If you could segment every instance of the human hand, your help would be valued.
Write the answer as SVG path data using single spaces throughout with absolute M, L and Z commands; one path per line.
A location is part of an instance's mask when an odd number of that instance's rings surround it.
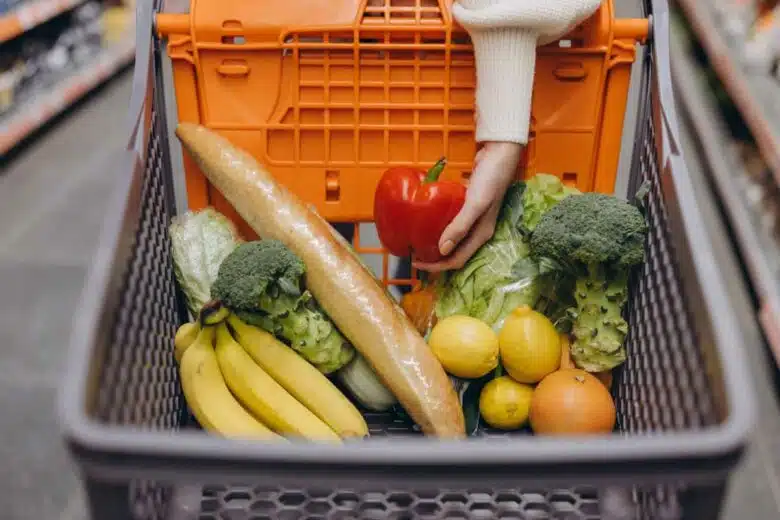
M 442 261 L 430 264 L 416 262 L 412 263 L 418 269 L 430 272 L 438 272 L 461 268 L 478 249 L 491 238 L 494 232 L 497 218 L 504 195 L 515 176 L 523 147 L 519 144 L 507 142 L 487 142 L 476 156 L 474 170 L 468 187 L 465 204 L 459 213 L 442 233 L 439 244 L 440 252 L 445 257 Z

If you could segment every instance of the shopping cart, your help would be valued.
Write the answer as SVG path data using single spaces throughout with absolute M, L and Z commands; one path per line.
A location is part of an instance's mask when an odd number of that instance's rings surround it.
M 172 95 L 161 42 L 152 35 L 154 9 L 151 2 L 138 3 L 137 50 L 131 109 L 132 139 L 116 164 L 120 174 L 74 326 L 67 378 L 60 405 L 65 438 L 83 477 L 94 519 L 231 519 L 580 518 L 716 518 L 728 476 L 739 459 L 754 418 L 741 338 L 682 158 L 669 70 L 669 12 L 665 0 L 654 0 L 646 5 L 652 28 L 639 81 L 640 103 L 627 193 L 632 196 L 645 181 L 650 184 L 645 206 L 650 227 L 646 263 L 635 278 L 626 314 L 631 330 L 627 342 L 628 360 L 616 375 L 615 394 L 620 434 L 600 439 L 485 436 L 467 441 L 438 441 L 411 434 L 411 426 L 389 415 L 368 415 L 373 440 L 333 447 L 300 443 L 281 445 L 228 440 L 204 434 L 192 425 L 180 389 L 172 348 L 174 331 L 188 317 L 174 280 L 167 227 L 172 216 L 183 208 L 181 167 L 170 131 Z

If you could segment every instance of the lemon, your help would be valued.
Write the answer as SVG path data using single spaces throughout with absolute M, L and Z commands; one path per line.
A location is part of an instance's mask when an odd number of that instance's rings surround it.
M 498 429 L 507 430 L 517 429 L 523 426 L 528 419 L 534 390 L 532 386 L 518 382 L 507 376 L 501 376 L 487 383 L 480 394 L 480 412 L 484 420 L 491 426 Z
M 533 310 L 527 306 L 522 306 L 513 311 L 507 318 L 498 336 L 502 363 L 508 374 L 517 381 L 523 383 L 536 383 L 560 367 L 561 359 L 561 346 L 560 337 L 551 321 L 542 314 Z
M 485 323 L 475 318 L 455 315 L 445 318 L 437 323 L 431 332 L 429 340 L 429 345 L 435 355 L 441 363 L 446 372 L 456 377 L 472 379 L 484 376 L 496 367 L 498 363 L 499 347 L 498 339 L 494 331 Z

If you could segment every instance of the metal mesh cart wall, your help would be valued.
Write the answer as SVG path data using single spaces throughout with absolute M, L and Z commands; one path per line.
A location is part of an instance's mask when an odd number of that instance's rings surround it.
M 190 423 L 179 385 L 172 347 L 174 332 L 186 315 L 174 281 L 167 226 L 176 209 L 170 136 L 166 116 L 160 43 L 152 37 L 153 2 L 139 2 L 136 64 L 131 108 L 132 136 L 126 151 L 117 159 L 118 179 L 111 207 L 73 328 L 67 381 L 62 393 L 60 410 L 65 439 L 82 473 L 92 515 L 97 519 L 364 519 L 509 519 L 716 518 L 729 473 L 740 457 L 753 419 L 749 380 L 741 350 L 739 328 L 728 301 L 681 154 L 669 68 L 669 14 L 665 0 L 654 0 L 646 5 L 652 21 L 652 38 L 644 52 L 638 120 L 628 192 L 631 196 L 644 181 L 649 181 L 647 261 L 634 281 L 626 314 L 632 331 L 627 339 L 628 360 L 616 375 L 615 396 L 620 433 L 605 439 L 568 439 L 485 435 L 459 443 L 426 439 L 412 432 L 411 426 L 386 415 L 368 415 L 373 441 L 328 447 L 294 443 L 283 446 L 227 440 L 203 434 Z

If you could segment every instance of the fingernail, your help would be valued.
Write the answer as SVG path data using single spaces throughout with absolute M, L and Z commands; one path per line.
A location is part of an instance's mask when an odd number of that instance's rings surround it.
M 440 250 L 440 251 L 443 256 L 447 256 L 451 253 L 454 248 L 455 243 L 451 240 L 447 240 L 441 245 Z

